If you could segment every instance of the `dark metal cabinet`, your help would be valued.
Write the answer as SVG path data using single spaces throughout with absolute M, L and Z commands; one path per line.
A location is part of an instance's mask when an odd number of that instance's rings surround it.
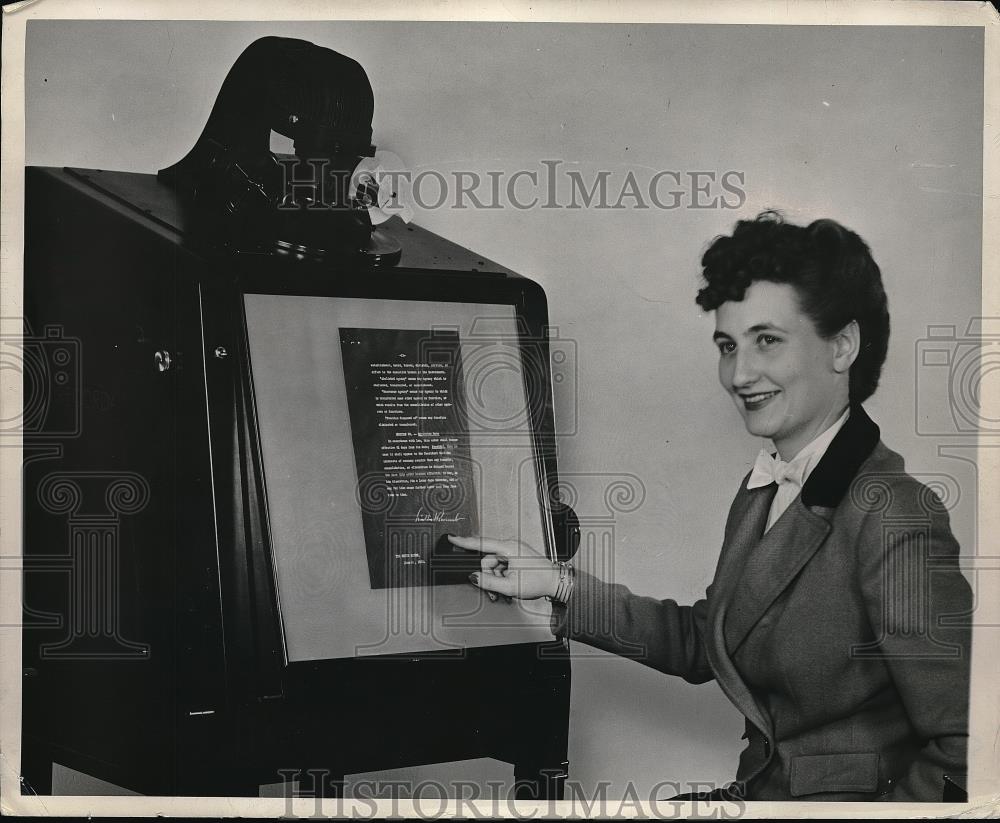
M 532 412 L 536 451 L 548 487 L 556 478 L 544 293 L 536 284 L 426 231 L 393 220 L 383 228 L 403 245 L 403 259 L 397 267 L 352 272 L 263 255 L 223 254 L 200 244 L 190 231 L 193 215 L 152 175 L 31 167 L 26 171 L 24 500 L 23 771 L 26 792 L 50 793 L 53 760 L 147 795 L 256 795 L 258 784 L 280 781 L 283 769 L 320 770 L 319 793 L 337 793 L 344 773 L 487 756 L 513 762 L 521 796 L 559 796 L 566 773 L 570 672 L 565 646 L 558 641 L 463 649 L 459 656 L 434 653 L 288 663 L 283 652 L 241 295 L 247 291 L 424 299 L 445 293 L 469 301 L 502 300 L 514 306 L 529 330 L 522 355 L 534 362 L 542 400 Z M 507 695 L 503 713 L 481 698 L 485 693 Z M 403 690 L 412 709 L 401 714 L 394 706 Z

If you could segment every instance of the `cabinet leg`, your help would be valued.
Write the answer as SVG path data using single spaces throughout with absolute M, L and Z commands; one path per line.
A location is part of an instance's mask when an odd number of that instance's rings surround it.
M 20 781 L 21 795 L 52 795 L 53 762 L 51 756 L 44 746 L 25 739 L 22 744 L 21 759 Z
M 298 783 L 296 797 L 343 798 L 345 789 L 345 780 L 343 772 L 320 768 L 307 768 L 301 770 L 296 777 Z
M 515 763 L 514 773 L 515 781 L 515 799 L 524 800 L 561 800 L 564 796 L 565 782 L 568 776 L 568 760 L 555 764 L 550 763 L 543 765 L 522 763 Z

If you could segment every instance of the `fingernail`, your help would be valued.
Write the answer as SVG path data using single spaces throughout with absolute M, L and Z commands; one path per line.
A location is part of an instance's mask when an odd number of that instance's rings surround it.
M 479 584 L 479 572 L 474 572 L 469 575 L 469 579 L 472 584 L 478 586 Z

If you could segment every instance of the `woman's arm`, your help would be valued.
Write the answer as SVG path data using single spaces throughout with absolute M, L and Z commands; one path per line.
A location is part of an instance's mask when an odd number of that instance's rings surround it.
M 565 607 L 554 603 L 552 625 L 554 633 L 637 661 L 668 674 L 679 676 L 692 683 L 706 682 L 714 677 L 706 656 L 704 639 L 706 630 L 707 600 L 701 599 L 691 606 L 681 606 L 671 599 L 662 600 L 636 595 L 623 585 L 606 583 L 583 571 L 577 571 L 572 593 Z
M 636 596 L 623 585 L 605 583 L 583 571 L 577 571 L 567 605 L 553 601 L 552 630 L 557 636 L 570 638 L 640 662 L 666 673 L 682 677 L 692 683 L 706 682 L 714 677 L 707 660 L 704 641 L 708 601 L 703 599 L 690 606 L 679 606 L 675 601 Z M 481 571 L 470 576 L 470 581 L 491 595 L 529 599 L 558 594 L 560 574 L 556 565 L 526 544 L 479 537 L 451 537 L 450 541 L 461 548 L 482 553 Z

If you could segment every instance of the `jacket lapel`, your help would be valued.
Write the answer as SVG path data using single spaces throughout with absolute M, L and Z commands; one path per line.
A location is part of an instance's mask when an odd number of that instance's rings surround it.
M 748 720 L 759 730 L 767 736 L 772 734 L 770 717 L 759 705 L 725 649 L 725 642 L 724 630 L 726 614 L 726 607 L 724 603 L 716 608 L 716 619 L 709 621 L 711 636 L 706 646 L 707 654 L 718 684 L 727 697 Z
M 802 501 L 808 507 L 821 507 L 835 509 L 840 503 L 865 460 L 869 457 L 880 439 L 880 430 L 859 404 L 852 407 L 847 421 L 831 442 L 827 450 L 807 480 L 801 494 Z
M 727 530 L 725 545 L 721 555 L 715 577 L 716 595 L 713 601 L 717 604 L 728 601 L 739 583 L 741 570 L 748 555 L 760 541 L 777 488 L 774 484 L 750 490 L 745 488 L 747 478 L 745 478 L 734 501 L 730 518 L 731 528 Z
M 805 507 L 799 496 L 751 550 L 745 554 L 745 560 L 738 575 L 738 584 L 735 588 L 727 609 L 724 629 L 726 649 L 729 655 L 733 655 L 756 623 L 812 557 L 830 532 L 831 527 L 828 520 Z
M 706 648 L 717 682 L 730 701 L 762 732 L 770 735 L 770 722 L 765 712 L 761 710 L 749 689 L 737 671 L 727 651 L 724 629 L 727 621 L 727 608 L 734 591 L 739 587 L 741 569 L 748 555 L 759 542 L 776 490 L 775 485 L 746 490 L 746 476 L 734 501 L 725 543 L 713 585 L 715 590 L 709 601 L 708 624 L 712 633 Z

